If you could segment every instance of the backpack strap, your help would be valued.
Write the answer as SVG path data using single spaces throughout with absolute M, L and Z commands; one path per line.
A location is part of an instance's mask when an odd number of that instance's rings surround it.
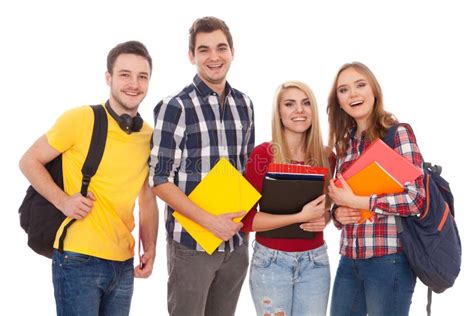
M 395 135 L 398 128 L 400 124 L 395 124 L 388 129 L 383 141 L 393 149 L 395 145 Z M 427 300 L 426 311 L 428 316 L 432 315 L 431 314 L 432 294 L 432 289 L 428 287 L 427 294 Z M 398 233 L 403 233 L 403 227 L 402 220 L 399 216 L 395 216 L 395 219 Z M 423 167 L 427 167 L 433 169 L 433 172 L 440 174 L 441 172 L 441 166 L 433 166 L 429 163 L 424 163 Z
M 432 289 L 428 287 L 427 296 L 427 304 L 426 306 L 427 316 L 431 316 L 431 312 L 432 298 L 432 293 L 433 293 Z
M 383 139 L 383 140 L 386 144 L 392 148 L 396 147 L 395 146 L 395 135 L 400 124 L 395 124 L 388 129 L 386 134 Z
M 92 176 L 94 176 L 98 168 L 104 152 L 106 142 L 108 125 L 107 115 L 102 105 L 95 105 L 91 107 L 94 113 L 94 125 L 88 152 L 87 156 L 81 171 L 83 176 L 81 190 L 81 195 L 85 197 L 87 196 L 87 192 Z M 60 253 L 63 253 L 64 243 L 68 228 L 77 220 L 72 218 L 64 227 L 61 235 L 59 239 L 59 249 Z
M 384 142 L 393 149 L 395 146 L 395 135 L 400 124 L 396 124 L 392 125 L 387 131 L 383 139 Z M 403 226 L 401 220 L 399 216 L 395 216 L 397 231 L 399 233 L 403 232 Z

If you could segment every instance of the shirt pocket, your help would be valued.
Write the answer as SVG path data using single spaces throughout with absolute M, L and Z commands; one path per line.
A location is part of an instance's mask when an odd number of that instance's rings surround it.
M 245 121 L 239 121 L 235 123 L 235 134 L 236 144 L 240 151 L 241 148 L 245 148 L 245 146 L 247 146 L 249 139 L 251 131 L 251 125 L 249 122 Z

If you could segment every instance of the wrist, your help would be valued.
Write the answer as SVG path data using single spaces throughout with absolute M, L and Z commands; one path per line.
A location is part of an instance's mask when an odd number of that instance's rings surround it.
M 292 214 L 289 214 L 290 218 L 291 218 L 291 222 L 294 224 L 295 223 L 302 223 L 307 221 L 304 215 L 303 211 L 300 211 L 300 212 Z
M 144 246 L 144 253 L 145 253 L 149 256 L 153 258 L 155 257 L 156 253 L 156 246 L 155 244 L 151 245 L 147 244 L 149 245 Z
M 58 209 L 65 214 L 67 201 L 69 197 L 67 194 L 62 191 L 61 191 L 54 197 L 53 197 L 52 201 L 51 201 L 54 206 Z
M 369 210 L 370 208 L 370 197 L 368 196 L 355 196 L 353 209 L 354 208 L 359 209 Z
M 212 227 L 215 222 L 215 216 L 206 212 L 201 210 L 202 215 L 201 213 L 200 215 L 195 218 L 197 218 L 196 222 L 208 230 L 211 230 Z

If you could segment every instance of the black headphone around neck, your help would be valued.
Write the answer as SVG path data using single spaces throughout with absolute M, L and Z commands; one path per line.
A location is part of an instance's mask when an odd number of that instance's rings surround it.
M 108 100 L 105 105 L 107 110 L 112 117 L 116 120 L 121 129 L 127 133 L 127 134 L 131 134 L 133 132 L 139 132 L 141 129 L 143 125 L 143 120 L 138 112 L 136 116 L 135 117 L 131 117 L 131 116 L 127 114 L 123 114 L 119 116 L 112 108 Z

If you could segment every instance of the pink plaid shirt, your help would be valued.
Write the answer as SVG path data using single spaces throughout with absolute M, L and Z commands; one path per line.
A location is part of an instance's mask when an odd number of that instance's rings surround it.
M 404 192 L 397 194 L 371 195 L 370 200 L 370 210 L 375 212 L 374 220 L 359 224 L 342 225 L 334 220 L 336 227 L 341 228 L 340 254 L 352 259 L 362 259 L 400 252 L 403 248 L 397 235 L 395 216 L 411 216 L 421 213 L 425 200 L 425 191 L 423 185 L 423 177 L 419 176 L 413 183 L 405 184 Z M 415 136 L 409 124 L 400 124 L 395 134 L 394 149 L 421 169 L 423 164 L 423 159 L 416 142 Z M 355 138 L 355 129 L 350 139 L 346 155 L 337 159 L 337 172 L 342 173 L 351 165 L 370 144 L 364 141 L 364 133 L 360 139 Z

